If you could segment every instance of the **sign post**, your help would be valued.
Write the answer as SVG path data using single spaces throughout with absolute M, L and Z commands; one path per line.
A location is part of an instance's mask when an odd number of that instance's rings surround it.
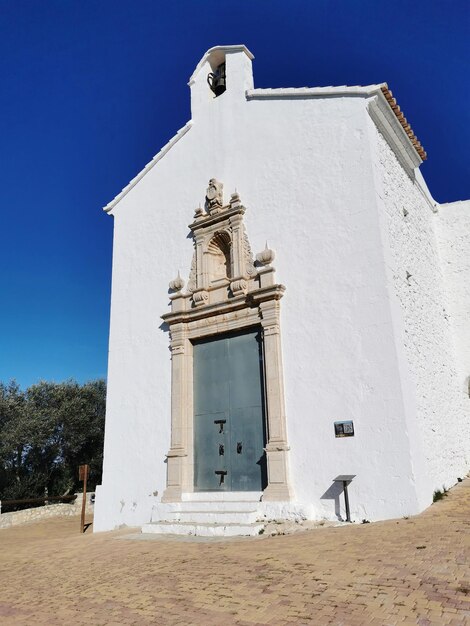
M 339 475 L 332 481 L 337 482 L 341 482 L 343 485 L 344 496 L 345 500 L 346 518 L 346 522 L 351 522 L 350 513 L 349 501 L 348 492 L 348 485 L 353 479 L 357 475 Z
M 80 530 L 81 534 L 84 533 L 85 518 L 86 498 L 87 479 L 89 470 L 89 465 L 85 464 L 79 466 L 79 480 L 83 482 L 83 495 L 81 515 L 81 521 Z

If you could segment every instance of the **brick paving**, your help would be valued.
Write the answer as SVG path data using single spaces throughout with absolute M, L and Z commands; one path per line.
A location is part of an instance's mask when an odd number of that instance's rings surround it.
M 281 626 L 292 624 L 350 626 L 417 625 L 421 626 L 470 625 L 470 479 L 466 480 L 455 487 L 446 498 L 416 517 L 372 524 L 323 528 L 287 536 L 250 538 L 225 541 L 179 541 L 169 538 L 139 540 L 126 529 L 109 533 L 78 535 L 79 518 L 56 519 L 0 531 L 0 621 L 2 625 L 54 625 L 120 626 L 124 625 Z

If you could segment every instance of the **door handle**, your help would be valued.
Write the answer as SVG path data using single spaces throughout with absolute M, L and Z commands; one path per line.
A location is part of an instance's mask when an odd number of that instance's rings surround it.
M 224 479 L 227 474 L 227 471 L 221 470 L 216 470 L 215 473 L 219 478 L 220 481 L 219 484 L 224 484 Z
M 237 453 L 240 454 L 242 453 L 242 442 L 237 442 Z
M 219 425 L 219 434 L 224 432 L 224 424 L 226 423 L 226 419 L 222 419 L 218 420 L 214 420 L 214 424 Z

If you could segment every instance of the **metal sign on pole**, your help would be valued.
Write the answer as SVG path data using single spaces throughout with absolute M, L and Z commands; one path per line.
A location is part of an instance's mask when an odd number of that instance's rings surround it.
M 84 533 L 85 518 L 86 498 L 87 481 L 89 470 L 89 465 L 85 464 L 79 466 L 79 480 L 83 482 L 83 495 L 81 515 L 81 519 L 80 532 Z
M 346 514 L 346 521 L 351 523 L 350 510 L 348 492 L 348 485 L 353 479 L 357 475 L 340 475 L 333 479 L 334 482 L 341 482 L 343 486 Z

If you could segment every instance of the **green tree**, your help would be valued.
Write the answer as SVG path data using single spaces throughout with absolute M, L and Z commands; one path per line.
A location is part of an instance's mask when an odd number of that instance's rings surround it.
M 21 493 L 21 486 L 24 481 L 24 468 L 23 463 L 25 446 L 27 448 L 28 433 L 26 413 L 26 396 L 14 380 L 6 384 L 0 382 L 0 494 L 6 494 L 2 497 L 11 497 L 10 493 Z
M 0 384 L 0 497 L 5 499 L 42 496 L 47 488 L 49 495 L 61 495 L 79 488 L 78 475 L 78 465 L 85 463 L 90 464 L 89 489 L 93 488 L 101 481 L 104 428 L 106 385 L 102 379 L 80 385 L 74 381 L 59 383 L 41 382 L 30 387 L 24 393 L 14 382 L 7 385 Z

